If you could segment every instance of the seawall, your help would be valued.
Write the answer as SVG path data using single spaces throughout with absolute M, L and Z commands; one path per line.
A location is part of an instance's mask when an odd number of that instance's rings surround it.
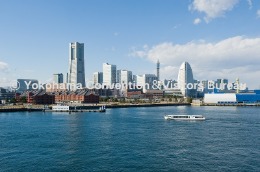
M 131 108 L 142 107 L 146 107 L 169 106 L 189 106 L 192 104 L 188 103 L 160 103 L 161 104 L 157 103 L 153 104 L 124 104 L 126 105 L 118 104 L 113 104 L 103 105 L 104 107 L 105 105 L 106 109 L 119 108 Z M 0 108 L 0 112 L 20 112 L 29 111 L 27 112 L 36 111 L 43 111 L 43 109 L 37 108 L 26 108 L 22 107 L 24 108 Z M 97 105 L 93 106 L 89 105 L 87 106 L 76 106 L 77 109 L 99 109 L 102 105 Z M 70 106 L 72 110 L 74 106 Z

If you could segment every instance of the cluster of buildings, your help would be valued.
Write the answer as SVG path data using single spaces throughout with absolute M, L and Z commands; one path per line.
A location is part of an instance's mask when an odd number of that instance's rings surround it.
M 53 83 L 49 83 L 42 85 L 39 84 L 37 80 L 29 79 L 17 79 L 17 87 L 14 92 L 8 90 L 0 87 L 0 101 L 14 99 L 18 101 L 25 96 L 28 103 L 47 104 L 66 102 L 91 103 L 99 103 L 99 97 L 108 97 L 132 99 L 159 99 L 164 97 L 203 98 L 205 103 L 246 102 L 259 102 L 259 91 L 251 91 L 244 89 L 243 91 L 238 88 L 229 88 L 230 84 L 227 79 L 218 79 L 215 81 L 210 81 L 206 80 L 200 81 L 194 79 L 192 69 L 188 62 L 183 62 L 180 67 L 177 80 L 160 80 L 160 63 L 158 59 L 156 66 L 156 74 L 151 74 L 135 75 L 132 71 L 124 69 L 117 69 L 116 65 L 103 62 L 102 71 L 93 73 L 93 79 L 91 83 L 86 82 L 85 77 L 84 52 L 84 44 L 82 43 L 74 42 L 69 44 L 69 65 L 68 72 L 65 77 L 62 73 L 53 74 Z M 231 83 L 231 86 L 238 85 L 240 84 L 238 78 L 236 81 Z M 119 85 L 121 87 L 114 87 Z
M 88 90 L 85 89 L 81 90 L 72 91 L 52 92 L 47 92 L 44 90 L 31 91 L 27 91 L 20 93 L 15 93 L 15 99 L 17 102 L 21 102 L 21 99 L 25 97 L 26 102 L 24 103 L 41 104 L 46 104 L 65 103 L 99 103 L 99 96 Z

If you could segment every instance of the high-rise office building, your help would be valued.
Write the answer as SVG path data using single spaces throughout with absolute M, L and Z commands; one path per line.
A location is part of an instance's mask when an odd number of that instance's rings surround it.
M 157 81 L 157 76 L 154 74 L 145 74 L 143 75 L 136 75 L 136 86 L 142 86 L 143 92 L 146 92 L 147 90 L 151 90 L 155 89 L 155 81 Z M 153 86 L 154 84 L 154 88 Z
M 85 87 L 85 77 L 84 58 L 84 43 L 72 42 L 74 43 L 70 43 L 69 48 L 69 69 L 68 73 L 67 82 L 73 84 L 82 84 L 83 87 Z
M 96 84 L 98 83 L 101 84 L 103 83 L 103 72 L 95 72 L 93 75 L 93 83 Z
M 117 70 L 116 73 L 116 83 L 120 83 L 121 77 L 121 70 Z
M 194 83 L 194 82 L 192 70 L 190 64 L 187 62 L 183 62 L 179 70 L 178 77 L 178 86 L 182 93 L 184 97 L 192 97 L 194 93 L 194 87 L 193 89 Z
M 63 74 L 61 73 L 57 73 L 59 74 L 53 74 L 53 82 L 56 83 L 63 83 Z
M 122 83 L 127 84 L 130 82 L 132 82 L 132 71 L 124 70 L 117 70 L 117 83 L 121 83 L 122 85 Z
M 107 63 L 103 63 L 103 84 L 106 85 L 113 85 L 111 84 L 116 83 L 116 65 L 109 64 Z
M 132 82 L 132 71 L 125 70 L 121 70 L 121 77 L 120 82 L 125 84 L 129 84 L 127 83 Z
M 156 75 L 154 74 L 144 74 L 143 77 L 145 85 L 144 90 L 145 93 L 145 90 L 150 90 L 154 89 L 156 87 L 153 88 L 153 84 L 155 86 L 155 81 L 159 80 L 158 79 Z
M 158 59 L 157 64 L 157 79 L 159 82 L 160 78 L 160 63 Z
M 134 77 L 136 86 L 144 86 L 145 85 L 145 81 L 144 80 L 143 75 L 135 75 Z

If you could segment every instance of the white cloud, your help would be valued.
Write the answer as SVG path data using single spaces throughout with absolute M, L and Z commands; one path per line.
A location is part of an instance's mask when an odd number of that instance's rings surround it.
M 260 8 L 257 12 L 257 17 L 260 18 Z
M 247 0 L 249 7 L 249 9 L 252 9 L 253 5 L 252 0 Z
M 197 25 L 201 23 L 201 19 L 200 18 L 196 18 L 193 23 L 193 24 Z
M 145 58 L 147 56 L 147 52 L 149 49 L 149 47 L 146 43 L 142 48 L 144 49 L 140 50 L 136 50 L 136 47 L 132 47 L 130 51 L 131 51 L 130 56 L 138 57 Z
M 8 69 L 8 64 L 4 62 L 1 62 L 0 60 L 0 87 L 7 86 L 10 82 L 9 78 L 7 77 L 6 77 L 9 67 Z
M 4 62 L 0 62 L 0 71 L 6 71 L 8 68 L 8 64 Z
M 167 78 L 170 79 L 174 79 L 172 78 L 176 79 L 176 78 L 175 74 L 178 73 L 179 67 L 171 66 L 162 66 L 160 69 L 160 76 L 162 76 L 161 79 Z
M 193 0 L 193 2 L 190 6 L 189 9 L 203 13 L 207 14 L 206 15 L 204 18 L 206 22 L 209 22 L 210 20 L 215 18 L 224 16 L 224 14 L 228 11 L 232 10 L 235 5 L 240 1 L 238 0 Z
M 179 68 L 180 64 L 184 61 L 188 61 L 191 65 L 194 72 L 194 76 L 198 79 L 214 79 L 222 77 L 235 79 L 236 77 L 240 77 L 243 81 L 248 83 L 260 85 L 259 75 L 256 74 L 260 72 L 260 60 L 259 56 L 260 42 L 260 37 L 256 38 L 247 38 L 242 36 L 238 36 L 222 40 L 214 43 L 208 42 L 202 40 L 189 42 L 185 44 L 174 44 L 170 42 L 161 43 L 150 48 L 139 50 L 132 52 L 132 55 L 143 58 L 145 58 L 155 63 L 158 58 L 163 65 L 167 65 L 167 69 L 164 70 L 169 72 L 169 69 L 174 69 Z M 174 72 L 175 80 L 177 77 L 176 70 L 170 70 Z M 166 77 L 165 73 L 162 77 Z

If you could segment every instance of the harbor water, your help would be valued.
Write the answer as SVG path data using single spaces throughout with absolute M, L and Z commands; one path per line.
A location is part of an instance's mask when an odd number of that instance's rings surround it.
M 260 171 L 260 111 L 259 107 L 203 107 L 175 106 L 173 107 L 151 107 L 107 109 L 106 113 L 83 112 L 81 113 L 25 112 L 0 113 L 0 171 L 130 171 L 227 171 Z M 179 121 L 165 120 L 163 116 L 167 114 L 186 115 L 202 115 L 206 117 L 206 121 Z

